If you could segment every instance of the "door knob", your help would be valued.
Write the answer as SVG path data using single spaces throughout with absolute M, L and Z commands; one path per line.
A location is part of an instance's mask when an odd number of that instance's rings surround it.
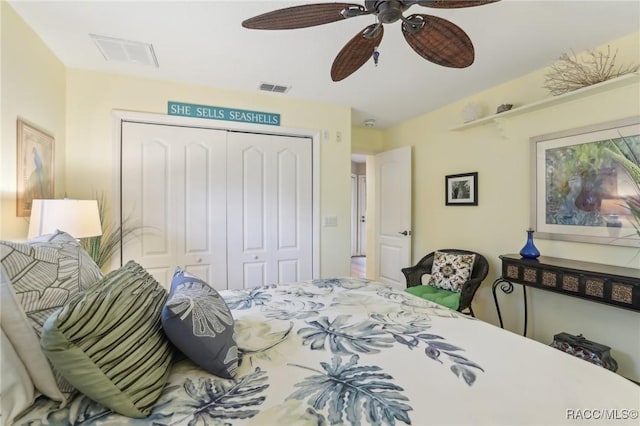
M 196 261 L 197 263 L 201 263 L 202 262 L 202 258 L 198 258 Z
M 258 260 L 259 258 L 256 254 L 254 257 L 254 260 Z
M 406 236 L 411 234 L 411 232 L 409 231 L 405 230 L 401 232 L 397 232 L 400 234 Z

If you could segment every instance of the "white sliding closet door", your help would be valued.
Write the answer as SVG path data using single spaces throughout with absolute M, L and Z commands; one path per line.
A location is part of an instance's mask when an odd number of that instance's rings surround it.
M 226 131 L 163 125 L 123 122 L 122 127 L 121 195 L 123 216 L 130 216 L 133 222 L 141 225 L 146 229 L 140 237 L 123 246 L 123 262 L 134 259 L 149 271 L 167 289 L 177 265 L 204 279 L 217 289 L 227 288 L 226 238 Z
M 306 138 L 230 132 L 228 136 L 228 186 L 227 191 L 228 213 L 228 272 L 229 288 L 244 288 L 270 284 L 312 279 L 312 139 Z
M 123 215 L 146 229 L 143 235 L 122 247 L 123 261 L 135 260 L 148 270 L 167 289 L 177 265 L 204 279 L 217 289 L 254 287 L 260 285 L 298 281 L 312 278 L 313 217 L 312 212 L 312 142 L 310 138 L 243 133 L 220 130 L 169 125 L 122 122 L 121 201 Z

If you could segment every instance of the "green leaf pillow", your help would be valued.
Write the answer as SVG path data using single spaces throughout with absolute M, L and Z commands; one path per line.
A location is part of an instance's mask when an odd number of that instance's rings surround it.
M 74 394 L 74 389 L 58 372 L 51 368 L 45 356 L 38 348 L 43 325 L 49 316 L 62 307 L 67 301 L 82 293 L 103 277 L 98 267 L 75 238 L 61 230 L 29 240 L 25 243 L 0 241 L 0 261 L 4 272 L 2 282 L 2 315 L 3 329 L 32 376 L 36 388 L 51 399 L 65 403 Z
M 130 261 L 123 267 L 108 274 L 83 294 L 70 300 L 61 310 L 55 313 L 45 322 L 40 343 L 46 355 L 61 374 L 80 392 L 114 411 L 126 416 L 140 418 L 148 416 L 154 403 L 158 399 L 167 380 L 172 359 L 172 347 L 162 331 L 160 314 L 167 296 L 166 292 L 151 275 L 135 262 Z

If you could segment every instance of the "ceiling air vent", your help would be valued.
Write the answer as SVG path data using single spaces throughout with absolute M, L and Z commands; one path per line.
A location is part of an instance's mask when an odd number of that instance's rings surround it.
M 260 87 L 259 85 L 259 90 L 264 91 L 278 93 L 285 93 L 289 91 L 291 87 L 267 83 L 261 83 Z
M 132 63 L 149 66 L 159 67 L 159 65 L 152 45 L 150 44 L 90 34 L 91 37 L 102 54 L 107 61 L 115 61 Z

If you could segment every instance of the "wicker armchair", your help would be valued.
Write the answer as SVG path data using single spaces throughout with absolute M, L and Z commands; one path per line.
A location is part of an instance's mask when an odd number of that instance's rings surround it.
M 456 249 L 441 249 L 440 252 L 459 254 L 476 254 L 475 260 L 469 280 L 464 283 L 461 290 L 458 311 L 462 312 L 467 309 L 472 316 L 474 315 L 471 305 L 472 300 L 477 290 L 487 275 L 489 267 L 486 258 L 480 254 L 471 251 Z M 402 273 L 406 276 L 407 288 L 422 285 L 421 279 L 423 275 L 431 273 L 435 252 L 431 252 L 424 257 L 414 266 L 402 269 Z

